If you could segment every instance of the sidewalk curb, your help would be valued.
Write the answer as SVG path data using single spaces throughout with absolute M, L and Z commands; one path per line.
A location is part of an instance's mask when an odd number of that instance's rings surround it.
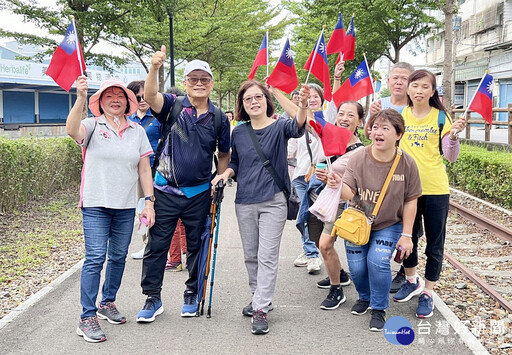
M 443 316 L 448 322 L 454 330 L 456 329 L 458 330 L 457 334 L 471 351 L 475 354 L 480 355 L 488 355 L 489 353 L 481 343 L 461 321 L 436 293 L 434 293 L 434 304 L 437 309 Z
M 0 320 L 0 330 L 6 326 L 30 307 L 34 305 L 41 299 L 53 290 L 68 278 L 76 272 L 81 269 L 85 259 L 82 259 L 77 263 L 46 286 L 40 290 L 30 297 Z

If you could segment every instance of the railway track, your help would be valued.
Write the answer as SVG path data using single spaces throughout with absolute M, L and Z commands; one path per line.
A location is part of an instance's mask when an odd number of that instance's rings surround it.
M 509 248 L 512 241 L 512 230 L 509 229 L 475 211 L 465 207 L 460 204 L 450 201 L 450 210 L 457 215 L 461 216 L 469 222 L 491 233 L 500 238 L 503 243 L 489 243 L 492 245 L 485 245 L 486 249 L 494 248 L 498 249 Z M 480 270 L 475 271 L 470 267 L 466 266 L 464 262 L 459 261 L 452 253 L 445 251 L 445 258 L 450 264 L 461 272 L 483 290 L 487 294 L 499 303 L 505 309 L 512 313 L 512 303 L 503 296 L 501 292 L 485 281 L 485 279 L 476 275 Z M 482 262 L 492 263 L 496 262 L 496 258 L 492 257 L 484 257 L 484 259 L 476 259 Z M 467 264 L 471 264 L 470 260 L 471 256 L 464 258 Z M 506 262 L 512 258 L 508 259 L 506 257 L 498 260 Z

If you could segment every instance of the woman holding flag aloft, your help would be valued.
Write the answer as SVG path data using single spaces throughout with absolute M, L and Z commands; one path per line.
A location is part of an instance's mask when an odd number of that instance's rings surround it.
M 456 161 L 459 153 L 458 133 L 465 127 L 465 119 L 461 118 L 453 123 L 451 118 L 447 114 L 441 102 L 436 89 L 436 78 L 432 73 L 426 70 L 415 70 L 408 79 L 408 106 L 404 108 L 402 114 L 404 118 L 406 129 L 399 146 L 414 158 L 419 170 L 423 193 L 417 203 L 417 212 L 412 233 L 401 235 L 411 238 L 414 246 L 413 251 L 403 262 L 407 280 L 393 297 L 395 302 L 406 302 L 416 295 L 420 295 L 416 312 L 416 316 L 420 318 L 432 317 L 434 307 L 432 294 L 433 288 L 439 277 L 442 265 L 449 203 L 449 188 L 448 177 L 443 162 L 443 156 L 450 162 Z M 425 253 L 427 257 L 425 272 L 425 284 L 424 289 L 417 273 L 418 256 L 417 251 L 418 238 L 420 237 L 422 220 L 425 228 L 426 244 Z

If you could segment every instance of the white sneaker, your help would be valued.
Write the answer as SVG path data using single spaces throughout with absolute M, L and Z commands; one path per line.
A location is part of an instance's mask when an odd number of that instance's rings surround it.
M 145 248 L 142 248 L 142 249 L 135 253 L 132 253 L 131 256 L 132 259 L 143 259 L 144 255 Z
M 303 252 L 295 259 L 294 264 L 297 267 L 306 267 L 308 264 L 308 260 L 305 253 Z
M 320 266 L 322 263 L 322 261 L 318 257 L 316 258 L 309 258 L 307 264 L 307 269 L 308 273 L 312 274 L 317 272 L 320 271 Z

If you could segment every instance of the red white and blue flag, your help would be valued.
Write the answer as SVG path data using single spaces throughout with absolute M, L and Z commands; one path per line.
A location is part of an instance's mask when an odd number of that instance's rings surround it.
M 304 69 L 309 71 L 318 79 L 323 83 L 324 95 L 325 100 L 330 101 L 332 97 L 332 93 L 330 79 L 329 68 L 327 58 L 325 40 L 322 32 L 318 40 L 305 65 L 304 64 Z
M 289 94 L 298 87 L 298 80 L 295 67 L 293 56 L 293 52 L 290 47 L 288 38 L 284 47 L 280 57 L 274 69 L 266 81 L 268 85 L 279 89 Z
M 492 110 L 493 102 L 492 104 L 493 81 L 493 77 L 489 74 L 486 73 L 483 78 L 469 106 L 470 110 L 480 113 L 487 122 L 492 125 L 492 121 L 493 115 Z
M 80 44 L 78 40 L 77 34 L 74 22 L 74 19 L 67 28 L 64 39 L 57 48 L 54 53 L 46 73 L 49 76 L 62 88 L 68 92 L 76 79 L 85 72 L 86 68 L 84 59 Z
M 333 95 L 333 100 L 337 107 L 343 102 L 348 100 L 352 100 L 356 101 L 370 94 L 374 93 L 370 71 L 365 56 L 364 59 L 352 74 Z
M 332 34 L 327 44 L 326 50 L 328 55 L 330 54 L 343 52 L 344 48 L 345 36 L 345 31 L 343 21 L 343 17 L 340 11 L 338 21 Z
M 353 16 L 346 31 L 345 39 L 344 41 L 343 60 L 347 61 L 348 60 L 353 60 L 355 57 L 355 38 L 356 36 L 354 24 L 354 16 Z
M 326 156 L 342 155 L 346 152 L 346 148 L 353 134 L 350 130 L 334 125 L 328 122 L 324 119 L 322 111 L 315 111 L 314 116 L 315 120 L 310 120 L 309 123 L 315 130 L 320 138 L 323 149 Z
M 258 52 L 251 69 L 250 73 L 248 77 L 249 80 L 252 80 L 254 77 L 258 67 L 262 65 L 268 65 L 268 32 L 267 32 L 264 37 Z

